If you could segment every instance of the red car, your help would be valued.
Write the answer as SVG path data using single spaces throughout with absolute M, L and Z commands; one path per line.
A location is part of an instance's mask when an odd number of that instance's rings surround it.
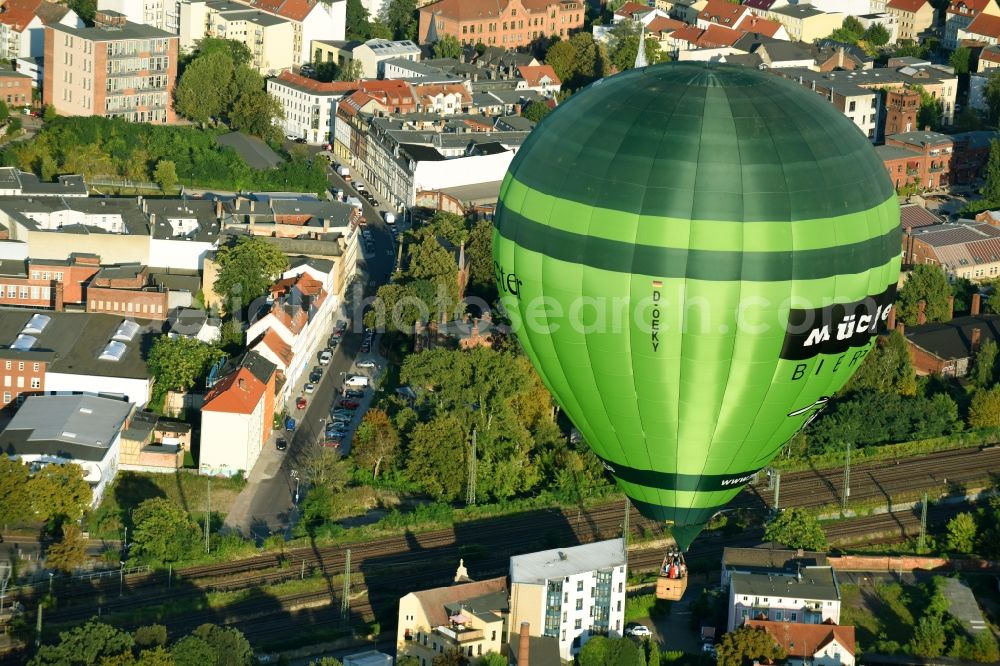
M 340 401 L 339 406 L 343 408 L 352 410 L 359 408 L 359 403 L 354 400 L 346 399 Z
M 304 397 L 301 396 L 296 399 L 296 408 L 300 410 L 304 410 L 306 408 L 307 402 Z

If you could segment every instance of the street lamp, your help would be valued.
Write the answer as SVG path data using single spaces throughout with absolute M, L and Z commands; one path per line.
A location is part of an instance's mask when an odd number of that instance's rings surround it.
M 49 581 L 49 594 L 51 597 L 53 586 L 54 572 L 50 571 L 49 573 L 48 571 Z
M 294 499 L 293 503 L 296 504 L 299 502 L 299 484 L 300 480 L 298 475 L 297 470 L 291 470 L 290 476 L 295 479 L 295 486 Z
M 119 597 L 123 597 L 123 577 L 125 562 L 124 560 L 120 560 L 120 584 Z

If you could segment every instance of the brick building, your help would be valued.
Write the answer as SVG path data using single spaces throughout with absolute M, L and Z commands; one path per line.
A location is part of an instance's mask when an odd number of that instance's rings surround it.
M 980 314 L 981 299 L 978 293 L 973 295 L 970 315 L 953 318 L 948 322 L 927 324 L 905 327 L 901 324 L 897 326 L 903 333 L 908 343 L 912 361 L 917 374 L 961 377 L 966 375 L 983 342 L 987 339 L 1000 342 L 1000 315 Z
M 440 0 L 419 9 L 418 44 L 434 43 L 444 35 L 451 35 L 464 44 L 473 45 L 480 43 L 511 49 L 528 45 L 538 38 L 558 35 L 563 39 L 584 27 L 585 8 L 584 3 L 576 0 L 509 0 L 497 2 L 486 0 Z
M 33 80 L 30 76 L 10 70 L 0 70 L 0 100 L 4 101 L 8 106 L 29 106 L 32 102 L 32 86 Z
M 918 92 L 910 89 L 887 90 L 885 102 L 886 114 L 884 135 L 888 136 L 912 131 L 918 127 L 917 121 L 921 99 Z
M 937 132 L 924 131 L 922 132 L 907 132 L 887 136 L 885 146 L 876 146 L 876 151 L 882 159 L 897 191 L 910 187 L 920 190 L 941 188 L 950 184 L 949 175 L 955 143 L 951 137 Z
M 126 22 L 123 16 L 114 12 L 99 12 L 95 27 L 74 28 L 58 24 L 45 27 L 43 100 L 54 105 L 59 115 L 122 117 L 134 122 L 170 123 L 175 121 L 172 97 L 177 72 L 178 36 L 144 25 Z
M 96 274 L 86 288 L 86 312 L 118 314 L 146 319 L 166 320 L 169 311 L 167 290 L 150 282 L 148 268 L 139 263 L 104 267 Z

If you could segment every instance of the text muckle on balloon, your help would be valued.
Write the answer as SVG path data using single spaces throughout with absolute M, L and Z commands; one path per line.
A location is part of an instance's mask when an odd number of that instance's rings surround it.
M 839 303 L 816 309 L 790 309 L 786 333 L 780 355 L 782 359 L 799 361 L 813 358 L 819 355 L 843 354 L 852 348 L 864 346 L 878 333 L 884 330 L 895 295 L 895 285 L 890 285 L 884 292 L 850 303 Z

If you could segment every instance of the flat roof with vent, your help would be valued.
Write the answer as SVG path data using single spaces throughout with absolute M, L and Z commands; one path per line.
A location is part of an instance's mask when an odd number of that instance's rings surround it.
M 543 551 L 510 557 L 510 574 L 512 583 L 544 584 L 548 580 L 553 580 L 591 571 L 610 569 L 627 564 L 623 539 L 619 538 L 577 546 Z
M 44 330 L 51 320 L 50 316 L 37 313 L 32 315 L 30 319 L 23 330 L 23 333 L 30 334 L 39 334 Z
M 116 362 L 121 360 L 127 350 L 127 346 L 122 342 L 115 340 L 113 340 L 106 345 L 103 351 L 99 354 L 99 359 L 105 361 L 111 361 Z
M 123 320 L 116 330 L 112 338 L 113 340 L 121 342 L 128 342 L 134 339 L 140 328 L 136 322 L 131 320 Z
M 30 335 L 19 334 L 11 345 L 11 349 L 22 351 L 30 351 L 37 343 L 37 338 Z
M 103 460 L 122 429 L 134 405 L 125 401 L 89 395 L 46 395 L 28 397 L 0 435 L 0 448 L 12 455 L 50 455 L 84 461 L 97 462 Z

